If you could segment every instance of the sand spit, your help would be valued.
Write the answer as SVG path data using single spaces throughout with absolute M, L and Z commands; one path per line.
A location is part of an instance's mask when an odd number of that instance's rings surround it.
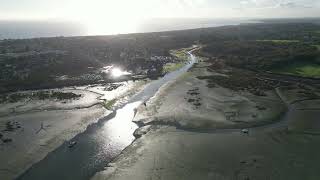
M 37 162 L 44 158 L 47 154 L 66 142 L 73 138 L 76 135 L 86 130 L 89 125 L 96 122 L 101 118 L 113 112 L 103 108 L 103 101 L 108 100 L 116 99 L 119 104 L 125 102 L 127 97 L 135 93 L 141 89 L 146 82 L 126 82 L 120 83 L 116 86 L 113 84 L 95 85 L 82 87 L 75 87 L 59 89 L 51 89 L 46 91 L 64 92 L 77 94 L 79 97 L 67 100 L 49 99 L 26 99 L 16 102 L 1 104 L 0 111 L 0 131 L 1 135 L 0 146 L 0 159 L 2 163 L 0 165 L 0 179 L 14 179 Z M 28 91 L 23 93 L 33 93 L 38 91 Z
M 221 128 L 233 128 L 248 127 L 264 123 L 268 123 L 280 117 L 285 112 L 286 107 L 275 91 L 266 91 L 264 96 L 257 96 L 247 92 L 237 92 L 220 86 L 212 87 L 208 87 L 208 83 L 204 80 L 201 80 L 196 77 L 203 75 L 216 75 L 216 73 L 206 71 L 206 68 L 193 68 L 192 70 L 176 81 L 160 89 L 156 96 L 147 103 L 147 106 L 141 106 L 138 110 L 137 116 L 135 117 L 134 121 L 140 124 L 173 124 L 178 127 L 185 129 L 200 129 L 207 130 Z M 200 66 L 205 67 L 200 62 Z
M 294 180 L 309 179 L 317 179 L 320 175 L 317 164 L 320 159 L 318 155 L 320 138 L 317 133 L 320 129 L 318 118 L 320 114 L 319 107 L 318 89 L 313 89 L 311 95 L 309 87 L 298 87 L 301 85 L 283 86 L 269 90 L 259 90 L 259 93 L 252 94 L 257 91 L 253 89 L 237 91 L 196 78 L 200 76 L 219 76 L 228 77 L 228 75 L 221 72 L 207 71 L 208 64 L 200 62 L 196 67 L 179 79 L 160 89 L 156 96 L 138 108 L 134 121 L 142 127 L 134 133 L 138 139 L 129 146 L 113 162 L 108 164 L 104 171 L 98 173 L 91 179 L 96 180 L 120 180 L 130 179 L 135 180 L 148 179 L 185 180 L 190 179 L 249 180 L 254 179 L 261 180 L 270 179 L 275 180 L 290 179 Z
M 105 171 L 99 173 L 92 179 L 97 180 L 105 179 L 112 180 L 121 180 L 130 179 L 134 180 L 149 179 L 184 180 L 202 179 L 236 180 L 255 179 L 259 180 L 272 179 L 291 179 L 295 180 L 308 179 L 312 179 L 319 176 L 317 163 L 320 159 L 317 155 L 320 149 L 319 143 L 320 138 L 316 136 L 291 134 L 281 130 L 247 135 L 240 132 L 218 133 L 201 133 L 178 130 L 173 127 L 161 127 L 150 132 L 136 141 L 119 156 L 113 163 L 109 164 Z

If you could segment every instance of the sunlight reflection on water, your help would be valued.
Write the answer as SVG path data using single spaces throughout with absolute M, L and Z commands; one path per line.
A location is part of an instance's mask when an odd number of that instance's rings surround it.
M 130 75 L 131 73 L 127 71 L 120 69 L 122 68 L 116 67 L 113 65 L 109 65 L 111 66 L 106 66 L 102 68 L 102 72 L 106 73 L 107 74 L 111 75 L 112 78 L 116 78 L 127 75 Z
M 134 131 L 139 127 L 132 121 L 135 115 L 135 109 L 141 104 L 154 96 L 161 87 L 170 81 L 175 79 L 180 75 L 188 70 L 196 60 L 194 56 L 190 54 L 191 58 L 191 63 L 180 69 L 171 73 L 169 73 L 163 77 L 150 83 L 141 91 L 129 99 L 127 104 L 116 111 L 116 114 L 112 114 L 99 121 L 99 122 L 88 127 L 86 131 L 77 135 L 70 141 L 76 141 L 77 145 L 71 149 L 66 145 L 66 143 L 51 153 L 44 159 L 37 163 L 18 179 L 29 179 L 33 180 L 38 179 L 54 180 L 59 179 L 70 179 L 85 180 L 90 178 L 95 173 L 104 169 L 107 163 L 112 161 L 116 157 L 129 145 L 134 141 Z
M 116 78 L 124 75 L 130 75 L 130 73 L 126 71 L 122 71 L 120 68 L 114 67 L 113 69 L 112 67 L 111 74 L 112 76 Z
M 103 132 L 105 133 L 113 136 L 112 141 L 115 141 L 122 144 L 126 144 L 134 139 L 133 132 L 139 127 L 134 123 L 132 121 L 136 112 L 136 108 L 143 102 L 139 101 L 136 101 L 138 102 L 131 103 L 118 110 L 117 109 L 117 113 L 115 117 L 109 121 L 108 125 L 103 127 Z

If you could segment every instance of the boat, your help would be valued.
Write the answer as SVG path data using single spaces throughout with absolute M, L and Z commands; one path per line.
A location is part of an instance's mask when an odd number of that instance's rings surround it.
M 69 149 L 70 148 L 74 147 L 77 143 L 76 141 L 70 141 L 68 145 Z

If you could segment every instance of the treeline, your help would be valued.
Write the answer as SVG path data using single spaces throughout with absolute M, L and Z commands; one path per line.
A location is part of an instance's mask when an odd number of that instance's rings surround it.
M 150 62 L 151 56 L 170 56 L 169 50 L 190 46 L 194 42 L 181 38 L 181 41 L 172 36 L 167 36 L 160 33 L 149 33 L 147 34 L 136 34 L 113 36 L 72 37 L 42 38 L 0 41 L 0 92 L 13 91 L 21 89 L 26 89 L 47 88 L 84 84 L 97 83 L 102 77 L 97 71 L 102 67 L 113 64 L 122 67 L 127 70 L 134 70 L 139 69 L 146 70 L 157 67 L 160 71 L 167 58 L 160 62 L 161 58 L 159 58 L 159 62 Z M 67 80 L 63 82 L 54 80 L 60 76 L 79 77 L 85 74 L 101 77 L 90 80 Z
M 314 46 L 305 43 L 295 42 L 282 43 L 269 41 L 225 41 L 223 42 L 214 42 L 209 44 L 203 48 L 203 52 L 209 53 L 211 55 L 219 58 L 224 60 L 228 65 L 255 70 L 269 70 L 277 66 L 281 66 L 295 62 L 304 62 L 308 61 L 316 64 L 319 56 L 319 50 Z
M 160 68 L 167 61 L 158 57 L 157 62 L 150 61 L 152 56 L 163 56 L 170 57 L 169 50 L 181 48 L 190 46 L 195 43 L 200 43 L 208 46 L 203 50 L 214 56 L 220 56 L 226 59 L 230 64 L 238 66 L 245 66 L 248 68 L 269 68 L 275 63 L 286 63 L 292 60 L 312 60 L 315 55 L 315 48 L 310 45 L 315 44 L 320 44 L 320 25 L 309 23 L 259 23 L 257 24 L 247 24 L 236 26 L 229 26 L 178 31 L 107 36 L 71 37 L 42 38 L 9 40 L 4 40 L 0 41 L 0 92 L 11 91 L 22 89 L 49 88 L 57 86 L 85 84 L 95 82 L 90 80 L 72 81 L 55 81 L 56 77 L 65 75 L 73 77 L 89 74 L 95 74 L 98 69 L 106 65 L 115 64 L 129 70 L 154 68 L 155 67 Z M 256 40 L 269 40 L 272 39 L 282 39 L 299 41 L 300 43 L 279 44 L 270 42 L 259 42 Z M 98 81 L 99 78 L 92 78 Z
M 316 24 L 308 23 L 278 23 L 274 24 L 266 23 L 260 23 L 256 24 L 249 24 L 237 26 L 227 26 L 214 28 L 200 29 L 200 40 L 203 44 L 207 44 L 212 42 L 223 41 L 240 41 L 274 39 L 296 40 L 305 42 L 314 43 L 320 42 L 320 36 L 316 33 L 320 30 L 320 25 Z

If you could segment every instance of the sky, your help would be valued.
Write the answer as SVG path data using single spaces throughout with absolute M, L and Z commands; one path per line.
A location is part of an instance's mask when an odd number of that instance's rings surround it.
M 80 22 L 96 30 L 100 29 L 104 26 L 102 22 L 106 22 L 116 28 L 127 29 L 140 21 L 151 18 L 232 18 L 236 17 L 243 18 L 274 18 L 297 17 L 320 17 L 320 0 L 0 0 L 0 20 L 59 20 Z

